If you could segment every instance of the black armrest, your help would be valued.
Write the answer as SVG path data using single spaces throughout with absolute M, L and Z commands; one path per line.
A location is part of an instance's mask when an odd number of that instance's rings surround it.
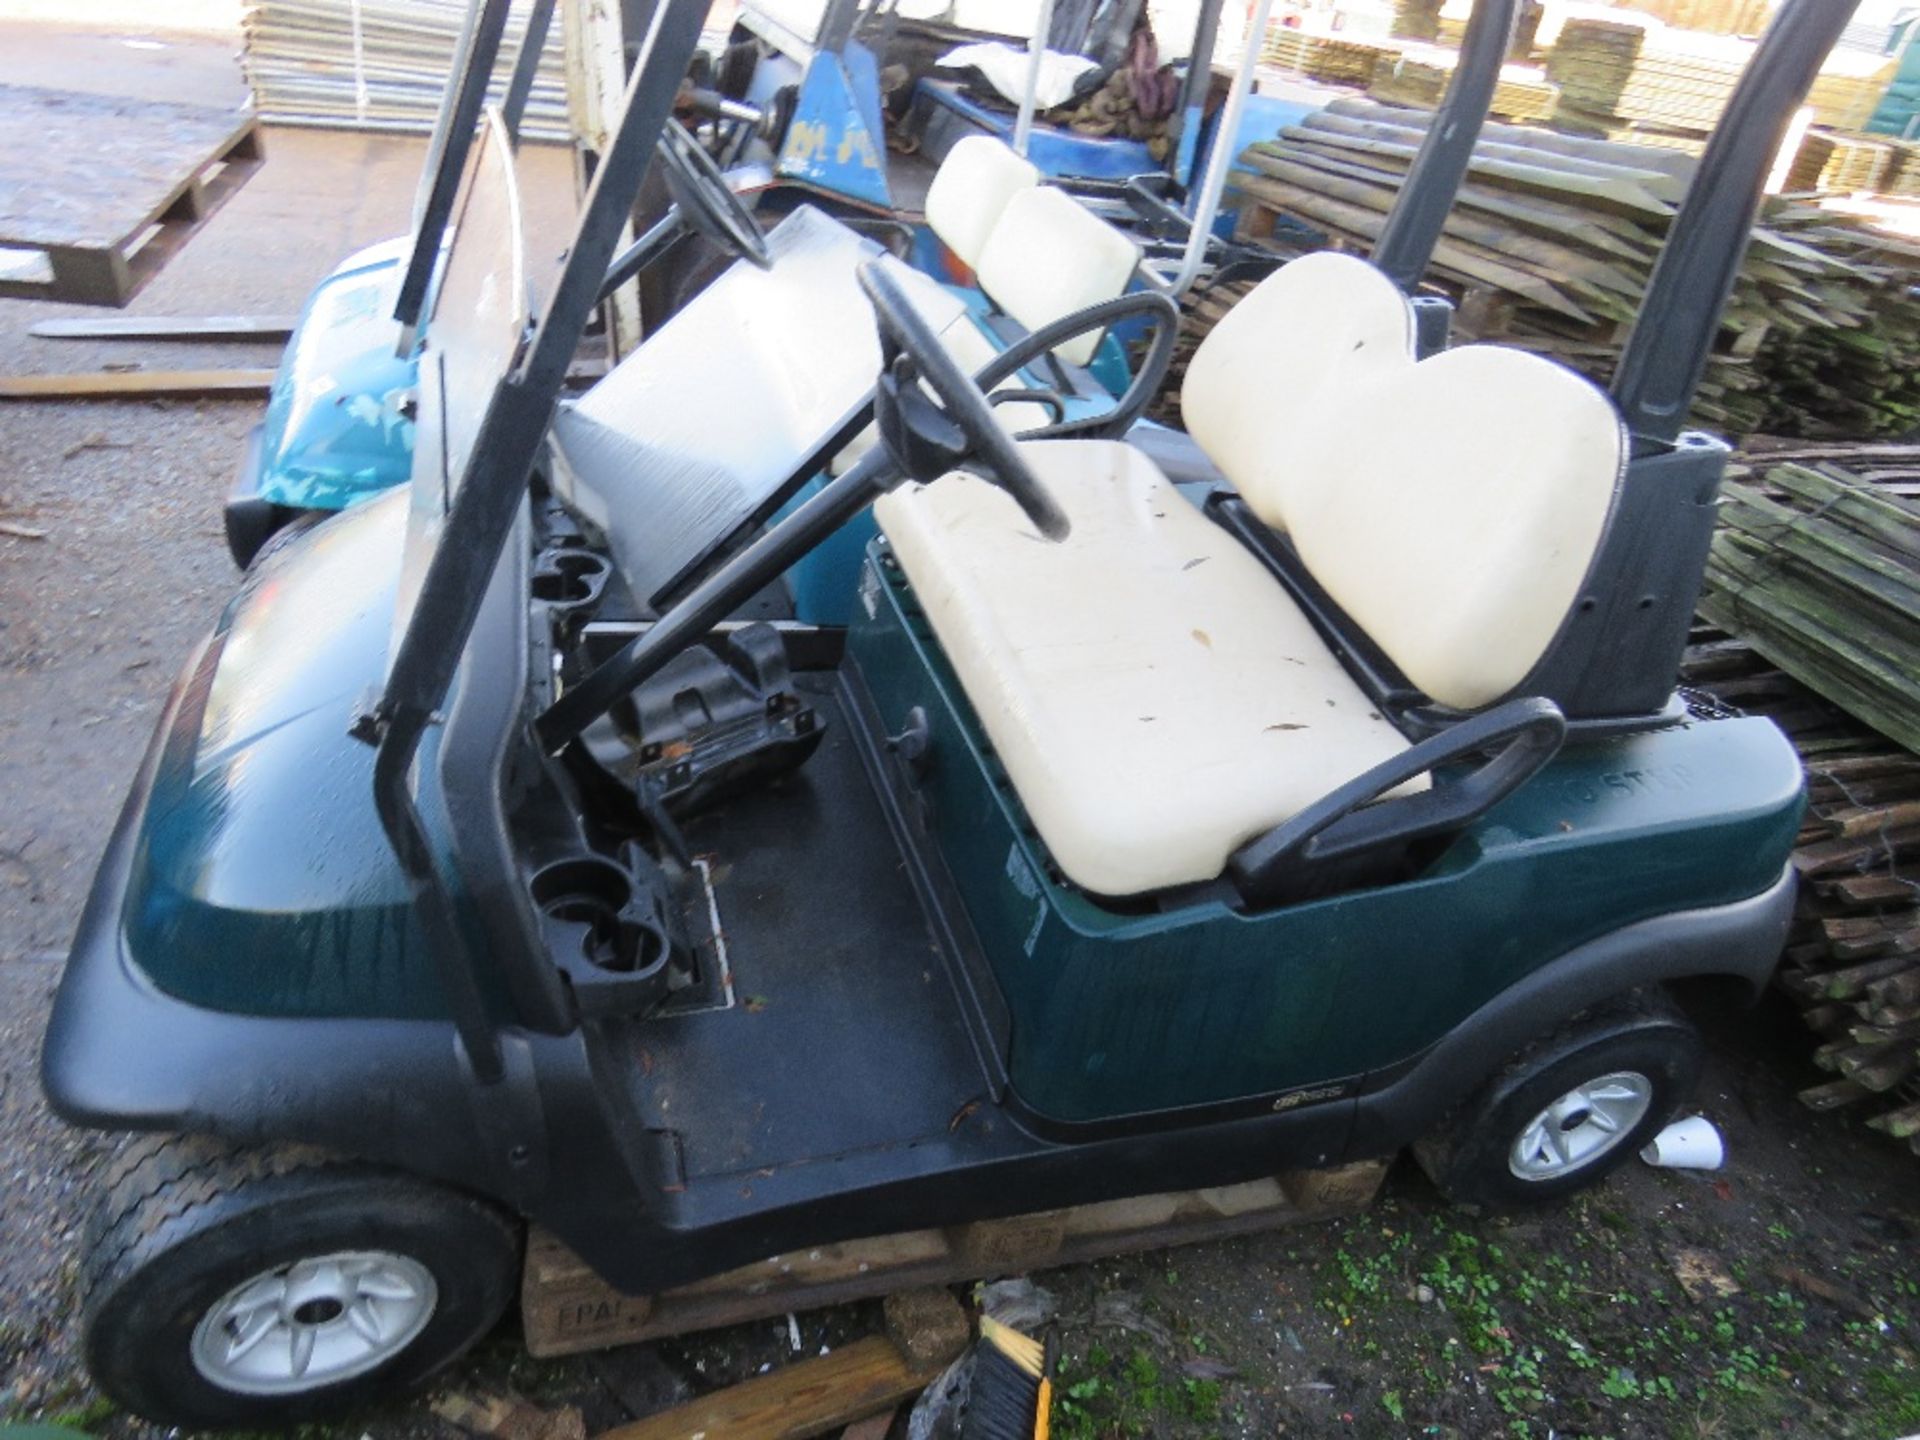
M 1566 718 L 1552 701 L 1531 697 L 1511 700 L 1463 720 L 1351 780 L 1289 820 L 1245 844 L 1229 858 L 1228 874 L 1248 903 L 1261 906 L 1314 897 L 1350 885 L 1376 881 L 1403 863 L 1410 846 L 1418 841 L 1461 831 L 1539 771 L 1558 751 L 1566 735 Z M 1461 778 L 1416 794 L 1381 800 L 1382 794 L 1436 767 L 1491 749 L 1492 755 Z

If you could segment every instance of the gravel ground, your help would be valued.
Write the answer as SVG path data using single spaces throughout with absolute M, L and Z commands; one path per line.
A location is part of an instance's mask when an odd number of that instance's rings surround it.
M 1061 1310 L 1066 1368 L 1057 1432 L 1067 1437 L 1247 1435 L 1889 1435 L 1920 1428 L 1911 1325 L 1920 1321 L 1913 1159 L 1795 1107 L 1805 1039 L 1773 1011 L 1716 1023 L 1716 1055 L 1701 1103 L 1729 1134 L 1731 1165 L 1715 1178 L 1632 1169 L 1595 1196 L 1548 1215 L 1493 1221 L 1450 1212 L 1411 1169 L 1395 1171 L 1381 1207 L 1343 1223 L 1043 1275 Z M 67 1257 L 99 1143 L 59 1127 L 43 1111 L 35 1076 L 41 1027 L 95 860 L 176 668 L 234 583 L 219 528 L 219 504 L 257 403 L 13 405 L 0 410 L 0 518 L 45 531 L 45 539 L 0 538 L 0 1135 L 0 1420 L 54 1418 L 125 1437 L 156 1433 L 93 1395 L 75 1358 Z M 281 131 L 268 136 L 269 163 L 132 305 L 141 314 L 290 311 L 343 253 L 403 229 L 421 148 L 415 142 Z M 439 1390 L 513 1392 L 539 1405 L 580 1407 L 590 1428 L 781 1361 L 792 1349 L 784 1321 L 585 1362 L 529 1362 L 510 1323 Z M 0 78 L 216 100 L 238 95 L 238 79 L 223 46 L 176 40 L 160 51 L 0 24 Z M 58 344 L 26 337 L 28 323 L 78 308 L 0 301 L 0 369 L 73 371 L 133 357 L 148 368 L 271 365 L 275 347 Z M 553 237 L 568 193 L 564 154 L 531 152 L 536 236 Z M 347 1436 L 456 1435 L 421 1399 L 344 1428 Z M 871 1327 L 871 1308 L 855 1307 L 799 1320 L 802 1353 Z M 1678 1272 L 1697 1276 L 1701 1260 L 1732 1289 L 1695 1296 Z

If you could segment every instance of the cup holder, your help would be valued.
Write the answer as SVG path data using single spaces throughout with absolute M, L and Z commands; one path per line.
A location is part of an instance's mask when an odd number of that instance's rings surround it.
M 549 864 L 535 873 L 531 883 L 532 897 L 552 936 L 563 964 L 576 957 L 586 968 L 566 964 L 578 990 L 599 981 L 618 981 L 642 986 L 663 978 L 671 945 L 645 897 L 636 905 L 635 882 L 622 866 L 596 857 L 576 857 Z M 621 1009 L 645 997 L 624 991 Z
M 529 583 L 534 599 L 553 605 L 571 607 L 587 605 L 597 601 L 610 575 L 611 567 L 604 557 L 592 551 L 567 549 L 547 552 L 541 556 Z

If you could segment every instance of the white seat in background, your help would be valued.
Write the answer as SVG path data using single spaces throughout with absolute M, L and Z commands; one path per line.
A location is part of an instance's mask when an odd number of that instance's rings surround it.
M 1006 494 L 961 473 L 877 501 L 874 512 L 1034 824 L 1063 873 L 1091 892 L 1124 896 L 1218 877 L 1233 850 L 1408 744 L 1370 705 L 1276 579 L 1185 500 L 1144 456 L 1115 441 L 1025 445 L 1024 450 L 1074 526 L 1065 543 L 1046 545 Z M 1608 398 L 1583 379 L 1540 356 L 1472 345 L 1416 363 L 1404 299 L 1384 276 L 1356 258 L 1320 254 L 1297 261 L 1265 280 L 1199 348 L 1181 396 L 1196 439 L 1266 523 L 1287 530 L 1310 572 L 1409 678 L 1438 703 L 1470 710 L 1503 698 L 1530 672 L 1574 603 L 1602 539 L 1626 459 L 1625 432 Z
M 980 291 L 1029 332 L 1124 293 L 1140 260 L 1139 245 L 1058 188 L 1015 183 L 1017 166 L 1033 170 L 998 139 L 972 135 L 955 145 L 937 173 L 927 200 L 927 221 L 944 243 L 973 268 Z M 968 375 L 975 374 L 1003 348 L 970 319 L 942 331 L 943 344 Z M 1013 401 L 996 407 L 996 417 L 1011 434 L 1046 426 L 1054 417 L 1043 406 Z M 1054 348 L 1053 353 L 1066 363 L 1084 366 L 1096 352 L 1104 331 L 1094 330 Z M 871 449 L 876 433 L 869 426 L 833 459 L 831 473 L 842 474 Z M 1016 373 L 996 389 L 1024 389 L 1028 383 Z M 960 177 L 943 190 L 942 181 L 951 169 Z M 977 222 L 991 211 L 994 220 L 984 228 Z
M 875 259 L 886 266 L 936 332 L 956 327 L 974 330 L 958 298 L 824 213 L 803 205 L 769 232 L 772 266 L 764 270 L 742 260 L 725 271 L 577 401 L 561 402 L 553 424 L 556 492 L 579 514 L 605 531 L 616 562 L 638 599 L 649 600 L 769 501 L 780 486 L 860 413 L 879 372 L 881 360 L 874 312 L 858 282 L 858 267 Z
M 1137 243 L 1062 190 L 1042 186 L 1012 195 L 987 239 L 975 269 L 981 292 L 1030 332 L 1125 292 L 1142 254 Z M 1095 329 L 1054 348 L 1054 353 L 1068 364 L 1085 365 L 1092 357 L 1104 332 Z
M 939 167 L 924 200 L 927 224 L 955 256 L 970 268 L 976 266 L 997 221 L 1013 196 L 1039 184 L 1040 171 L 998 139 L 985 135 L 972 135 L 957 141 Z

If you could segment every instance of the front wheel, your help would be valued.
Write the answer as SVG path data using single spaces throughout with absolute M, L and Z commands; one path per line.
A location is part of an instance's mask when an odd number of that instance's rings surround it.
M 1426 1173 L 1450 1200 L 1506 1210 L 1556 1200 L 1598 1181 L 1649 1142 L 1670 1120 L 1697 1080 L 1701 1049 L 1697 1032 L 1662 993 L 1637 992 L 1581 1015 L 1516 1056 L 1413 1151 Z
M 241 1149 L 202 1137 L 142 1136 L 127 1143 L 110 1169 L 108 1189 L 89 1225 L 81 1263 L 83 1346 L 93 1379 L 114 1399 L 150 1420 L 183 1427 L 269 1429 L 329 1416 L 411 1387 L 457 1357 L 496 1323 L 512 1295 L 519 1254 L 519 1227 L 485 1201 L 414 1178 L 297 1147 Z

